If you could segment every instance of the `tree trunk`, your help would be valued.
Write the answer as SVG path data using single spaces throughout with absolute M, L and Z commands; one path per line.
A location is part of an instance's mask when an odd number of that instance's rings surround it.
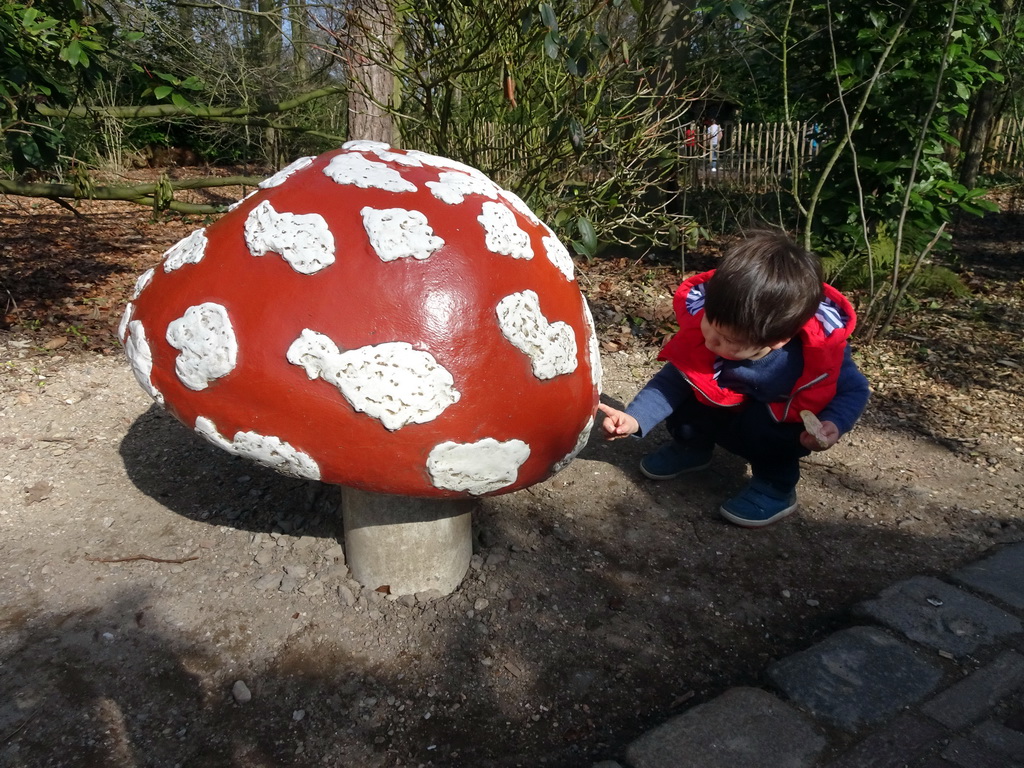
M 388 110 L 393 92 L 393 79 L 389 70 L 382 64 L 390 58 L 394 30 L 394 13 L 389 0 L 358 0 L 348 17 L 351 34 L 350 72 L 351 88 L 348 99 L 348 135 L 350 139 L 381 141 L 389 144 L 393 143 L 393 124 Z
M 291 36 L 293 57 L 296 79 L 304 85 L 309 76 L 309 38 L 308 29 L 309 19 L 307 11 L 307 0 L 293 0 L 289 12 L 289 19 L 291 26 Z
M 974 98 L 961 139 L 964 154 L 960 169 L 959 183 L 969 188 L 975 187 L 997 114 L 997 104 L 1000 100 L 1000 95 L 1006 86 L 990 79 L 981 86 Z M 1018 23 L 1014 17 L 1016 0 L 999 0 L 995 6 L 1003 21 L 1004 28 L 1010 30 L 1016 29 Z M 1001 61 L 990 66 L 996 72 L 1002 72 L 1003 68 Z M 1000 40 L 995 47 L 1002 54 L 1006 47 Z
M 960 170 L 959 183 L 968 188 L 975 187 L 990 135 L 998 87 L 995 81 L 990 80 L 983 84 L 977 93 L 968 118 L 961 144 L 964 149 L 964 154 Z

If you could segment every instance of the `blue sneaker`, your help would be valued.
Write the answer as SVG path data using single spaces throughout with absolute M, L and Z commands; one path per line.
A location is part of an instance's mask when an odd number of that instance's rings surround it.
M 710 465 L 713 448 L 701 449 L 687 446 L 672 440 L 653 453 L 647 455 L 640 461 L 640 470 L 646 477 L 656 480 L 665 480 L 674 478 L 685 473 L 704 469 Z
M 791 514 L 797 508 L 797 499 L 795 490 L 784 493 L 757 479 L 751 481 L 743 491 L 726 501 L 720 508 L 720 514 L 729 521 L 739 526 L 751 528 L 767 526 Z

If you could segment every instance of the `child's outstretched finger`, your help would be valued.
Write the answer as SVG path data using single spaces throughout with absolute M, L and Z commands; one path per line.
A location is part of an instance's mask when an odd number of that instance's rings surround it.
M 636 421 L 632 416 L 599 402 L 598 407 L 599 411 L 605 415 L 602 425 L 607 440 L 613 440 L 629 436 L 635 433 L 638 428 Z

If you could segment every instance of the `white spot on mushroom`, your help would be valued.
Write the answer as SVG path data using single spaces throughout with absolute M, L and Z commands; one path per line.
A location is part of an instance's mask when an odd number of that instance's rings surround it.
M 319 378 L 335 386 L 355 410 L 377 419 L 389 430 L 393 431 L 412 423 L 430 422 L 462 397 L 454 386 L 454 378 L 430 353 L 415 349 L 407 342 L 389 342 L 343 351 L 327 336 L 306 328 L 287 350 L 287 358 L 290 363 L 302 366 L 310 379 Z
M 442 171 L 438 177 L 438 181 L 425 182 L 434 197 L 449 205 L 458 205 L 463 203 L 466 196 L 473 194 L 485 196 L 492 200 L 496 200 L 499 189 L 494 183 L 481 174 L 473 175 L 459 171 Z
M 574 278 L 574 264 L 568 251 L 562 243 L 554 235 L 542 237 L 542 242 L 544 246 L 547 257 L 565 276 L 567 280 L 572 281 Z
M 142 273 L 136 281 L 134 288 L 130 297 L 130 301 L 134 301 L 140 296 L 142 292 L 149 284 L 154 276 L 155 270 L 151 268 Z
M 214 422 L 200 415 L 195 421 L 195 431 L 210 442 L 228 452 L 249 459 L 287 475 L 316 480 L 320 480 L 320 468 L 313 458 L 277 437 L 262 435 L 252 431 L 236 432 L 232 440 L 228 440 L 219 433 Z
M 427 153 L 417 150 L 407 150 L 407 156 L 416 159 L 423 165 L 435 168 L 456 170 L 461 172 L 488 182 L 495 186 L 491 180 L 479 170 L 466 164 L 447 158 Z
M 412 167 L 421 167 L 422 163 L 417 159 L 407 154 L 392 151 L 391 147 L 387 143 L 364 140 L 355 140 L 344 143 L 342 148 L 347 150 L 364 152 L 373 154 L 382 160 Z
M 140 321 L 134 320 L 128 323 L 128 331 L 124 346 L 126 354 L 135 377 L 144 391 L 148 394 L 160 405 L 164 405 L 164 396 L 156 389 L 151 380 L 153 365 L 151 349 L 147 340 L 144 327 Z
M 529 357 L 534 375 L 540 379 L 551 379 L 558 375 L 572 373 L 577 367 L 577 348 L 573 328 L 564 322 L 549 323 L 541 311 L 537 294 L 532 289 L 506 296 L 497 305 L 498 322 L 504 337 Z
M 485 231 L 485 245 L 493 253 L 510 256 L 516 259 L 532 259 L 534 254 L 530 242 L 529 234 L 519 227 L 513 211 L 504 205 L 492 202 L 484 202 L 479 220 Z
M 228 206 L 228 211 L 232 211 L 241 206 L 245 202 L 255 195 L 259 193 L 261 190 L 257 188 L 245 196 L 241 199 L 233 203 Z
M 573 449 L 562 459 L 553 466 L 552 470 L 552 474 L 556 474 L 561 471 L 570 464 L 573 459 L 581 452 L 588 442 L 590 434 L 595 423 L 595 418 L 591 417 L 579 435 Z
M 384 142 L 369 140 L 351 140 L 346 142 L 342 145 L 342 149 L 352 151 L 369 152 L 376 153 L 382 151 L 391 151 L 391 146 Z
M 590 360 L 592 381 L 597 393 L 601 393 L 603 372 L 598 338 L 595 323 L 588 303 L 582 295 L 583 315 L 586 327 Z
M 296 214 L 285 212 L 277 212 L 266 199 L 249 212 L 244 225 L 244 237 L 249 250 L 258 257 L 270 252 L 278 253 L 295 271 L 305 275 L 311 275 L 333 264 L 335 260 L 335 244 L 333 235 L 324 218 L 318 214 Z
M 485 438 L 475 443 L 457 443 L 448 441 L 435 446 L 429 454 L 426 465 L 434 486 L 443 489 L 479 495 L 491 493 L 512 484 L 516 481 L 519 469 L 530 456 L 530 448 L 525 442 L 516 439 L 500 442 L 492 438 Z
M 184 385 L 197 391 L 207 388 L 212 381 L 227 375 L 236 367 L 238 346 L 226 309 L 219 304 L 207 302 L 187 308 L 184 315 L 169 324 L 165 335 L 169 344 L 180 351 L 175 362 L 175 372 Z
M 268 178 L 259 183 L 259 189 L 265 189 L 275 187 L 280 185 L 295 173 L 311 165 L 315 158 L 311 156 L 299 158 Z
M 163 267 L 165 272 L 169 273 L 187 264 L 197 264 L 204 258 L 206 246 L 208 241 L 204 229 L 198 229 L 171 247 L 164 255 Z
M 444 240 L 434 235 L 426 217 L 422 212 L 400 208 L 380 209 L 365 207 L 360 210 L 364 227 L 371 245 L 382 261 L 388 262 L 401 258 L 426 259 L 444 245 Z
M 371 161 L 359 154 L 341 154 L 334 157 L 324 169 L 324 174 L 339 184 L 349 184 L 364 188 L 376 188 L 393 192 L 417 192 L 416 186 L 402 177 L 400 173 L 383 163 Z
M 124 344 L 125 341 L 129 323 L 134 312 L 134 305 L 132 302 L 128 302 L 119 323 L 117 332 L 119 340 Z
M 507 202 L 518 212 L 533 223 L 547 228 L 540 219 L 526 204 L 520 197 L 510 191 L 503 189 L 499 189 L 499 196 Z

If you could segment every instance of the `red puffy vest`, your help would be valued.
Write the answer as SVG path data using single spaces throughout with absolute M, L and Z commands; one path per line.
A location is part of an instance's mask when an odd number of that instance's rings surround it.
M 856 314 L 848 299 L 832 286 L 823 284 L 825 298 L 816 314 L 798 332 L 803 352 L 803 369 L 788 400 L 766 404 L 777 421 L 800 422 L 799 411 L 807 409 L 817 414 L 833 399 L 847 341 L 856 324 Z M 674 307 L 680 330 L 665 344 L 657 359 L 672 363 L 688 381 L 699 400 L 707 404 L 725 407 L 744 405 L 748 400 L 746 396 L 718 385 L 715 367 L 716 355 L 706 348 L 700 326 L 703 315 L 703 296 L 698 287 L 713 276 L 714 270 L 693 276 L 682 283 L 675 294 Z

